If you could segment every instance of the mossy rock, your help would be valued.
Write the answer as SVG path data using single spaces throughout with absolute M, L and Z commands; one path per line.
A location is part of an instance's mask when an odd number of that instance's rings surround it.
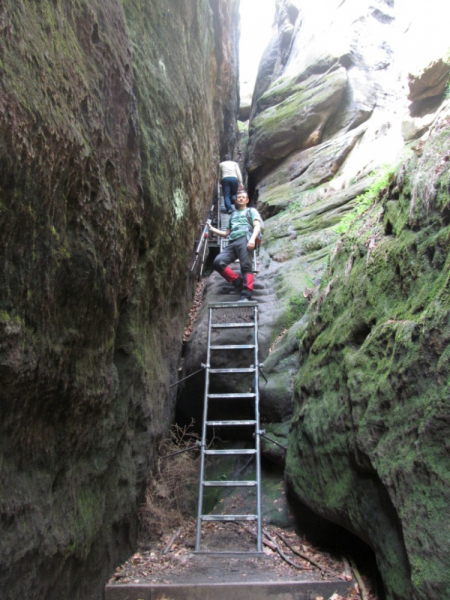
M 289 420 L 282 423 L 269 423 L 264 425 L 265 433 L 266 437 L 261 437 L 261 453 L 264 458 L 280 466 L 284 466 L 286 457 L 288 438 L 290 424 Z M 270 440 L 274 440 L 277 444 Z
M 447 350 L 450 340 L 449 245 L 447 173 L 435 169 L 450 148 L 450 130 L 445 125 L 425 146 L 422 154 L 407 161 L 377 200 L 385 211 L 375 204 L 353 222 L 336 251 L 326 279 L 311 304 L 308 326 L 301 340 L 302 362 L 294 387 L 294 413 L 287 457 L 287 474 L 296 495 L 317 513 L 349 529 L 368 542 L 375 551 L 388 598 L 415 598 L 444 597 L 449 588 L 450 554 L 441 550 L 449 546 L 449 532 L 441 524 L 449 519 L 450 465 L 445 448 L 450 435 L 447 402 L 450 380 L 450 362 Z
M 341 68 L 328 74 L 311 78 L 305 82 L 303 86 L 282 102 L 263 111 L 253 120 L 250 128 L 249 149 L 249 162 L 248 167 L 249 173 L 259 173 L 278 162 L 292 151 L 317 145 L 320 141 L 323 129 L 328 119 L 338 108 L 347 84 L 347 76 L 345 68 Z

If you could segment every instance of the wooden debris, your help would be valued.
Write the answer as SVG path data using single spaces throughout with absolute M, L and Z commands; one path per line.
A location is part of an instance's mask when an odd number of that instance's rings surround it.
M 288 329 L 284 329 L 277 337 L 273 344 L 272 345 L 269 350 L 269 354 L 273 353 L 272 352 L 284 336 L 287 333 Z
M 349 562 L 346 557 L 344 557 L 342 558 L 344 565 L 344 570 L 345 578 L 349 581 L 353 580 L 353 576 L 351 568 Z
M 189 338 L 193 331 L 195 321 L 197 320 L 199 312 L 203 303 L 203 299 L 205 284 L 205 279 L 202 279 L 198 284 L 195 291 L 193 304 L 190 310 L 188 321 L 183 334 L 183 342 L 187 342 Z
M 162 556 L 163 555 L 167 554 L 170 550 L 174 542 L 179 536 L 180 535 L 182 530 L 181 527 L 171 536 L 171 537 L 168 543 L 162 552 Z
M 237 557 L 230 559 L 214 558 L 214 564 L 219 560 L 220 566 L 211 567 L 208 580 L 215 580 L 219 569 L 221 580 L 232 581 L 245 577 L 248 581 L 290 581 L 304 578 L 310 574 L 313 568 L 319 569 L 321 577 L 325 580 L 332 579 L 353 579 L 352 570 L 348 561 L 321 551 L 291 530 L 287 531 L 271 525 L 265 525 L 262 540 L 265 557 Z M 193 554 L 195 543 L 196 523 L 194 519 L 190 519 L 176 529 L 168 530 L 164 536 L 142 541 L 146 544 L 123 565 L 117 569 L 110 581 L 111 584 L 154 583 L 170 583 L 181 582 L 198 583 L 205 568 L 204 557 L 200 559 Z M 230 543 L 232 548 L 254 549 L 256 528 L 242 523 L 224 523 L 208 522 L 203 525 L 206 548 L 212 550 L 216 549 L 218 540 Z M 328 600 L 378 600 L 369 580 L 366 588 L 354 565 L 355 583 L 345 596 L 335 594 Z M 346 572 L 342 573 L 342 559 Z

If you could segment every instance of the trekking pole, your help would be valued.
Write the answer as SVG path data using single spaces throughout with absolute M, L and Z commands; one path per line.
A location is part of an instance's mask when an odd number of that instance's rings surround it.
M 209 227 L 205 234 L 205 241 L 203 246 L 203 250 L 201 260 L 199 272 L 198 277 L 198 281 L 201 281 L 202 276 L 205 262 L 207 246 L 208 246 L 207 240 L 209 233 Z
M 198 244 L 195 253 L 195 258 L 191 268 L 191 272 L 194 271 L 196 265 L 204 243 L 206 247 L 206 245 L 209 233 L 209 227 L 211 224 L 211 220 L 207 219 Z

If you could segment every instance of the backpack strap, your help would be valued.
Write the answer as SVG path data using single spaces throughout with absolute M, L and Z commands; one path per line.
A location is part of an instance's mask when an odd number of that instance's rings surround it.
M 246 216 L 250 226 L 253 230 L 253 221 L 251 217 L 251 208 L 247 208 L 246 211 Z
M 254 227 L 253 225 L 253 221 L 251 215 L 251 208 L 247 208 L 246 211 L 246 215 L 251 229 L 253 232 Z M 255 242 L 256 246 L 258 249 L 261 244 L 262 233 L 260 229 L 260 232 Z

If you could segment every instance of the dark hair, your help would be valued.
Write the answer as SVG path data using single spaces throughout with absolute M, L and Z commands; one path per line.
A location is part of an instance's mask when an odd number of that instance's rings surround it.
M 230 161 L 232 158 L 230 153 L 226 153 L 228 154 L 225 154 L 224 159 L 226 161 Z

